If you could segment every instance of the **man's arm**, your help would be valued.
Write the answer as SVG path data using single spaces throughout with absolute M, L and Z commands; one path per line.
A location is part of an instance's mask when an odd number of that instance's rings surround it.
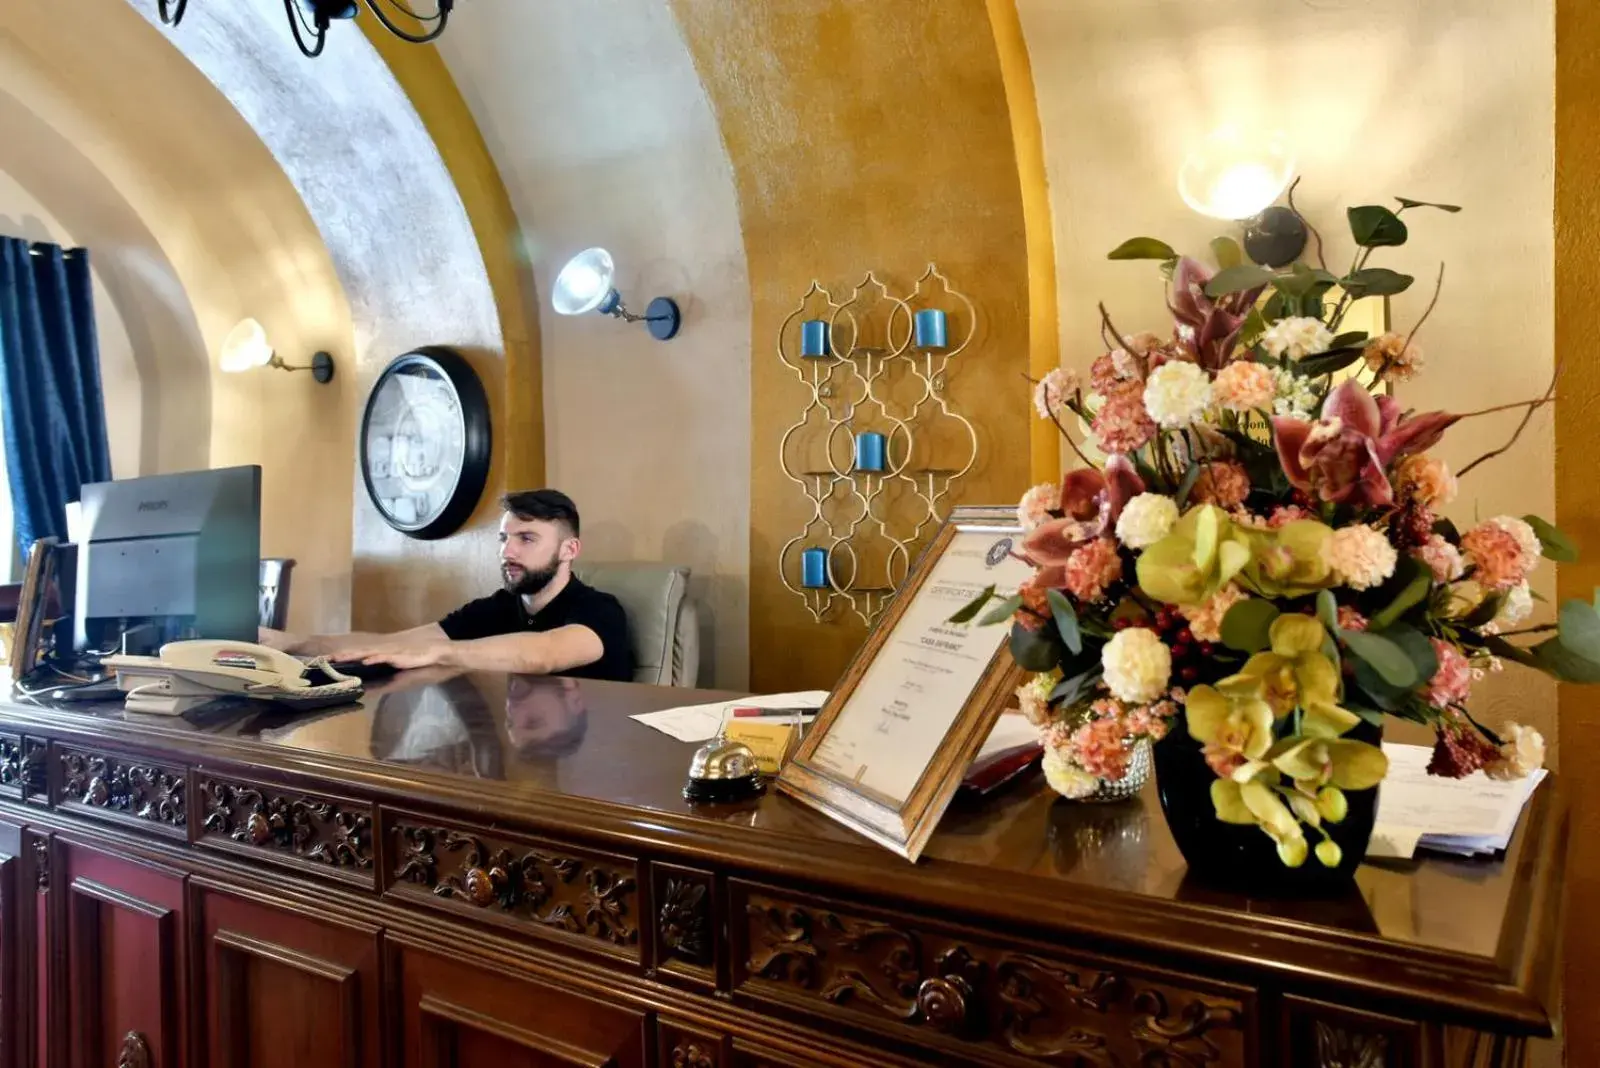
M 260 642 L 272 648 L 299 655 L 350 659 L 363 658 L 370 652 L 382 649 L 401 649 L 412 648 L 448 640 L 438 623 L 429 623 L 409 630 L 387 634 L 365 633 L 360 632 L 340 635 L 298 635 L 262 628 Z
M 440 630 L 435 640 L 426 640 L 411 644 L 373 647 L 361 653 L 368 663 L 387 663 L 402 669 L 437 665 L 468 670 L 525 674 L 554 674 L 594 663 L 604 656 L 604 647 L 601 638 L 587 626 L 572 624 L 541 633 L 513 633 L 471 640 L 451 641 Z

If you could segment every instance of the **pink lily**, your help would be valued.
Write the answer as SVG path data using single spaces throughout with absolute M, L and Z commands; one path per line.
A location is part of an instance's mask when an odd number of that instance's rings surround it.
M 1180 326 L 1180 337 L 1199 365 L 1209 370 L 1218 370 L 1228 361 L 1247 317 L 1264 287 L 1258 287 L 1233 293 L 1214 299 L 1205 294 L 1204 288 L 1214 274 L 1193 258 L 1181 257 L 1174 269 L 1169 308 Z
M 1111 531 L 1128 500 L 1144 491 L 1144 483 L 1127 457 L 1116 453 L 1107 460 L 1104 472 L 1090 468 L 1074 470 L 1064 477 L 1061 489 L 1061 509 L 1063 518 L 1046 521 L 1029 533 L 1022 543 L 1023 555 L 1037 567 L 1064 566 L 1074 550 L 1086 542 L 1106 535 Z
M 1324 401 L 1320 419 L 1314 423 L 1286 416 L 1273 419 L 1275 443 L 1283 469 L 1294 487 L 1315 494 L 1320 500 L 1366 507 L 1385 507 L 1393 503 L 1393 489 L 1386 472 L 1396 459 L 1431 448 L 1461 416 L 1438 411 L 1412 416 L 1401 412 L 1398 403 L 1388 396 L 1373 397 L 1357 380 L 1348 379 L 1333 390 Z

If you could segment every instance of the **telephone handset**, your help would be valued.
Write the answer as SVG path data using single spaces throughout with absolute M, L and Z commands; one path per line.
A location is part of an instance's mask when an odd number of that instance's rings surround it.
M 168 642 L 156 657 L 116 655 L 103 658 L 102 665 L 116 672 L 128 710 L 164 714 L 179 714 L 195 706 L 223 695 L 266 699 L 306 710 L 351 702 L 363 694 L 362 681 L 335 671 L 324 657 L 303 661 L 292 655 L 254 643 L 207 640 Z

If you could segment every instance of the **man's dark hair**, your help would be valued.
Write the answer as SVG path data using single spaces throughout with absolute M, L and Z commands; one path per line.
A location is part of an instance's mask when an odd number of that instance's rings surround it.
M 508 493 L 501 500 L 503 510 L 525 521 L 541 520 L 562 523 L 568 528 L 571 537 L 580 537 L 580 521 L 578 511 L 573 501 L 565 494 L 552 488 Z

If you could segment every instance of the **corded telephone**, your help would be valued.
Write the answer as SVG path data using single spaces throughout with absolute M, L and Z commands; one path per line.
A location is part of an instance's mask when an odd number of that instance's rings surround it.
M 289 654 L 248 642 L 197 640 L 164 644 L 158 657 L 115 655 L 103 658 L 102 665 L 116 672 L 128 711 L 178 715 L 195 706 L 222 696 L 253 697 L 277 702 L 301 709 L 315 709 L 354 701 L 364 692 L 361 680 L 337 672 L 324 657 L 303 661 Z

